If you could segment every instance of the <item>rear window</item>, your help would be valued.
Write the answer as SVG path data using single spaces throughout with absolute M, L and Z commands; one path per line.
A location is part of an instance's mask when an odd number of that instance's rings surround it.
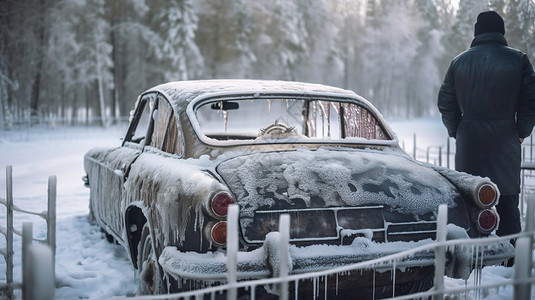
M 269 98 L 255 98 L 206 102 L 197 107 L 195 113 L 202 133 L 209 138 L 219 140 L 247 140 L 295 138 L 310 141 L 350 139 L 355 138 L 370 140 L 392 140 L 380 122 L 373 113 L 364 106 L 353 102 L 349 102 L 319 99 L 318 100 L 304 99 Z

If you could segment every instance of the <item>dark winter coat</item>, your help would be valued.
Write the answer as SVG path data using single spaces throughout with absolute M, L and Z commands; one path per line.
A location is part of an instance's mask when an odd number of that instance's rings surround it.
M 508 46 L 505 37 L 499 33 L 486 33 L 475 36 L 470 49 L 457 56 L 452 62 L 446 75 L 438 96 L 438 107 L 442 115 L 442 119 L 450 136 L 456 138 L 456 154 L 455 161 L 457 170 L 489 178 L 498 185 L 502 195 L 514 195 L 520 193 L 520 175 L 521 145 L 519 139 L 529 136 L 535 123 L 535 74 L 532 66 L 525 54 Z

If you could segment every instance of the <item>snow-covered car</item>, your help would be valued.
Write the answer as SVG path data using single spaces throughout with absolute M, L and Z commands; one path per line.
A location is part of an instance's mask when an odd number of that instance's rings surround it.
M 397 137 L 371 103 L 351 91 L 323 85 L 294 82 L 243 80 L 207 80 L 174 82 L 159 85 L 141 94 L 136 103 L 128 130 L 120 147 L 91 149 L 85 156 L 86 183 L 90 188 L 90 214 L 108 235 L 127 249 L 133 265 L 140 273 L 140 293 L 160 293 L 192 289 L 225 282 L 227 277 L 225 260 L 228 205 L 239 205 L 239 248 L 237 274 L 239 280 L 270 277 L 277 274 L 277 264 L 273 249 L 277 245 L 270 233 L 278 230 L 278 221 L 281 214 L 290 214 L 290 273 L 294 274 L 325 269 L 373 259 L 429 243 L 435 238 L 438 206 L 447 203 L 449 213 L 448 238 L 475 238 L 489 235 L 498 225 L 499 219 L 494 207 L 500 192 L 490 180 L 415 161 L 399 147 Z M 376 271 L 340 274 L 335 280 L 337 291 L 354 288 L 392 292 L 392 269 L 396 269 L 395 292 L 400 294 L 429 288 L 433 281 L 434 252 L 430 251 Z M 475 266 L 463 251 L 449 250 L 447 262 L 448 276 L 466 278 Z M 509 243 L 502 243 L 484 250 L 479 257 L 483 264 L 497 264 L 511 257 L 513 249 Z M 307 285 L 301 282 L 298 287 L 304 290 Z

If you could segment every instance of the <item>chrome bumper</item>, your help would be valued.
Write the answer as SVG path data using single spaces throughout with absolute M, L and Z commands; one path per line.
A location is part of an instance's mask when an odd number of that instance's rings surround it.
M 403 242 L 377 243 L 365 238 L 356 238 L 352 244 L 340 246 L 332 245 L 317 245 L 298 247 L 291 245 L 289 249 L 288 268 L 290 274 L 296 274 L 324 270 L 372 260 L 410 250 L 425 245 L 433 243 L 431 239 L 415 242 Z M 222 252 L 199 253 L 191 252 L 181 252 L 174 246 L 165 247 L 159 259 L 160 264 L 166 273 L 176 278 L 209 281 L 226 281 L 227 277 L 226 255 Z M 514 248 L 508 243 L 503 242 L 476 249 L 477 253 L 470 253 L 464 248 L 457 246 L 448 249 L 446 260 L 446 276 L 460 278 L 467 278 L 475 266 L 497 264 L 508 259 L 514 255 Z M 238 280 L 274 277 L 278 276 L 279 262 L 279 233 L 269 233 L 262 247 L 249 252 L 238 252 L 237 273 Z M 390 270 L 394 267 L 402 272 L 407 267 L 432 266 L 435 262 L 434 248 L 430 247 L 425 250 L 417 252 L 410 256 L 383 263 L 377 263 L 368 267 L 380 272 Z

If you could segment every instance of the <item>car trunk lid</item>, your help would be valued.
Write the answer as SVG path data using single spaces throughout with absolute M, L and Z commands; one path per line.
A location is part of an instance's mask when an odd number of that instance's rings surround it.
M 292 220 L 292 239 L 301 241 L 343 239 L 345 235 L 352 235 L 372 237 L 384 235 L 387 230 L 389 219 L 392 214 L 407 217 L 397 220 L 406 223 L 418 223 L 424 226 L 426 231 L 432 231 L 434 214 L 439 204 L 444 203 L 454 207 L 453 199 L 460 197 L 458 192 L 450 182 L 436 172 L 400 154 L 375 150 L 350 150 L 328 149 L 312 150 L 300 149 L 296 151 L 259 153 L 237 157 L 224 161 L 218 166 L 217 171 L 235 195 L 240 208 L 240 224 L 246 240 L 250 242 L 261 242 L 266 232 L 277 230 L 277 218 L 282 213 L 289 213 Z M 432 226 L 424 225 L 432 222 Z

